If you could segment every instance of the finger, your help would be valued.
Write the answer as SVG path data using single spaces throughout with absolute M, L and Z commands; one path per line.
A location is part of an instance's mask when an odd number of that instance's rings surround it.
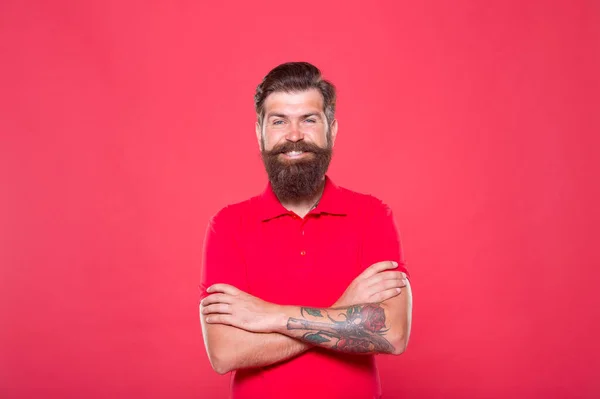
M 404 278 L 405 277 L 404 273 L 396 271 L 383 271 L 385 272 L 378 273 L 375 275 L 367 279 L 365 283 L 368 287 L 381 282 L 381 281 L 398 279 L 399 280 Z
M 363 288 L 362 289 L 368 298 L 376 294 L 376 293 L 396 288 L 403 288 L 405 285 L 401 279 L 386 279 L 384 280 L 380 280 Z
M 406 281 L 402 279 L 395 279 L 391 280 L 385 280 L 376 285 L 377 291 L 382 291 L 394 288 L 402 288 L 406 286 Z
M 219 303 L 220 304 L 214 304 L 207 306 L 206 306 L 202 309 L 202 313 L 206 315 L 211 314 L 230 314 L 232 313 L 231 309 L 231 305 Z
M 205 321 L 210 324 L 220 324 L 229 325 L 233 326 L 233 317 L 232 315 L 224 314 L 211 314 L 211 315 L 205 318 Z
M 380 291 L 370 297 L 369 298 L 369 302 L 373 303 L 376 302 L 382 302 L 397 296 L 403 291 L 399 288 L 392 288 L 394 289 L 383 290 L 385 291 Z
M 397 262 L 391 261 L 382 261 L 384 262 L 379 262 L 374 264 L 370 266 L 361 273 L 362 278 L 368 278 L 372 276 L 385 270 L 388 270 L 396 268 L 398 266 Z
M 205 306 L 216 303 L 225 303 L 229 304 L 233 303 L 233 299 L 231 295 L 219 293 L 215 293 L 208 296 L 201 301 L 201 305 Z
M 406 286 L 405 280 L 399 279 L 393 279 L 389 280 L 383 280 L 366 288 L 367 295 L 370 297 L 380 292 L 392 289 L 398 288 L 402 288 Z
M 235 287 L 231 285 L 227 284 L 218 283 L 211 286 L 207 289 L 208 294 L 209 293 L 220 292 L 231 295 L 235 295 L 239 294 L 240 290 L 239 290 Z

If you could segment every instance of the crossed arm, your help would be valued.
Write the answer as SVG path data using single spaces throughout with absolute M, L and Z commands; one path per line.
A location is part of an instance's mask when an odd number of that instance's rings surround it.
M 206 347 L 213 369 L 221 374 L 238 369 L 270 365 L 296 356 L 312 347 L 317 346 L 340 352 L 360 354 L 386 353 L 399 354 L 404 351 L 409 338 L 412 302 L 410 286 L 403 272 L 389 271 L 398 265 L 393 262 L 379 262 L 369 267 L 351 283 L 345 292 L 331 308 L 315 308 L 277 305 L 263 301 L 230 285 L 216 284 L 208 288 L 210 295 L 201 302 L 200 315 Z

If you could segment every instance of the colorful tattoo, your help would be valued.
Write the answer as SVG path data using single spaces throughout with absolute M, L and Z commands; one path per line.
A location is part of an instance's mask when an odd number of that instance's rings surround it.
M 371 303 L 372 304 L 357 305 L 344 308 L 322 309 L 303 307 L 299 310 L 303 319 L 289 318 L 287 324 L 287 330 L 304 330 L 303 335 L 297 337 L 306 342 L 349 353 L 392 353 L 395 349 L 383 336 L 388 330 L 385 324 L 386 320 L 384 310 L 379 304 Z M 329 315 L 335 311 L 342 311 L 337 316 L 338 321 Z

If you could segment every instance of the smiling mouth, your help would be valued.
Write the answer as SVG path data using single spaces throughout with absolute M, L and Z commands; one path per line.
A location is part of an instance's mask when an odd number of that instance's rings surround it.
M 297 158 L 309 153 L 311 152 L 299 151 L 288 151 L 290 152 L 281 153 L 284 155 L 289 158 Z

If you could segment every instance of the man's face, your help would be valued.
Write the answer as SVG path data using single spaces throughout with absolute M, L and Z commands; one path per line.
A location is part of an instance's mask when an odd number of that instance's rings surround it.
M 291 200 L 312 196 L 319 187 L 330 161 L 333 146 L 337 132 L 337 124 L 335 120 L 329 127 L 323 109 L 323 98 L 319 91 L 315 89 L 305 91 L 288 93 L 284 92 L 276 92 L 269 95 L 264 102 L 264 116 L 262 126 L 257 122 L 256 127 L 256 132 L 265 166 L 274 190 L 278 197 L 282 200 Z

